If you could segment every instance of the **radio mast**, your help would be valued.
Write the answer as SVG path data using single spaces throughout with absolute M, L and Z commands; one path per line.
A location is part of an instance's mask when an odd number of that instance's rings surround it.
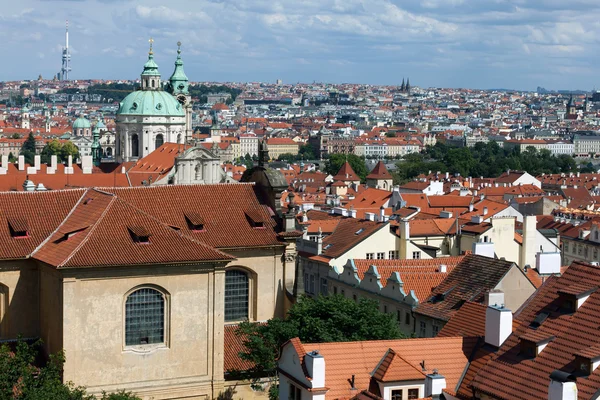
M 69 40 L 68 23 L 68 19 L 66 22 L 65 45 L 62 52 L 62 67 L 60 73 L 60 80 L 69 80 L 69 73 L 71 70 L 70 64 L 71 56 L 69 50 Z

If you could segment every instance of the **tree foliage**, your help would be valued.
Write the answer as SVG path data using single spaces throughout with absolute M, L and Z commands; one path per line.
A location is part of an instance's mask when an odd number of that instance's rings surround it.
M 13 350 L 6 344 L 0 345 L 0 399 L 25 400 L 92 400 L 97 398 L 86 393 L 85 388 L 75 386 L 71 383 L 62 384 L 62 369 L 65 359 L 63 352 L 51 355 L 47 363 L 41 367 L 36 366 L 39 357 L 41 342 L 30 344 L 23 341 L 18 341 Z M 104 393 L 101 400 L 141 400 L 129 392 L 122 391 L 117 393 Z
M 321 296 L 315 299 L 303 297 L 289 310 L 285 319 L 274 318 L 264 323 L 255 323 L 245 322 L 239 325 L 238 333 L 243 339 L 246 351 L 240 354 L 240 358 L 252 362 L 254 366 L 250 371 L 238 372 L 241 378 L 252 379 L 259 377 L 274 377 L 276 373 L 277 363 L 281 346 L 288 340 L 295 337 L 299 337 L 301 341 L 313 343 L 370 340 L 394 339 L 403 337 L 393 316 L 379 311 L 379 305 L 377 301 L 369 299 L 361 299 L 357 302 L 339 295 Z
M 421 154 L 414 153 L 406 156 L 403 161 L 398 163 L 398 168 L 394 175 L 396 183 L 403 183 L 421 174 L 431 171 L 448 172 L 452 174 L 458 173 L 463 176 L 472 176 L 497 177 L 508 169 L 515 170 L 524 170 L 534 176 L 544 173 L 566 173 L 578 170 L 576 163 L 572 156 L 564 155 L 555 156 L 545 149 L 539 151 L 533 147 L 529 147 L 521 153 L 518 149 L 504 149 L 495 142 L 483 143 L 478 143 L 472 148 L 464 147 L 460 148 L 454 147 L 439 142 L 434 146 L 429 147 Z
M 354 171 L 360 178 L 362 182 L 364 182 L 368 173 L 368 171 L 364 159 L 360 157 L 353 154 L 331 154 L 328 158 L 325 165 L 325 172 L 331 175 L 337 174 L 340 169 L 347 160 Z
M 34 157 L 36 153 L 36 141 L 34 136 L 31 131 L 21 148 L 20 155 L 24 155 L 25 163 L 30 164 L 34 164 Z
M 70 154 L 74 162 L 79 156 L 79 151 L 77 147 L 73 143 L 69 141 L 62 144 L 58 140 L 54 139 L 45 145 L 41 152 L 41 163 L 49 163 L 52 155 L 56 155 L 58 163 L 63 163 L 67 161 Z

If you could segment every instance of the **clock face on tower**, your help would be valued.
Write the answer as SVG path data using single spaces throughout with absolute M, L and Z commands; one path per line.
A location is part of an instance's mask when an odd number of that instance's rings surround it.
M 186 97 L 183 95 L 179 95 L 177 98 L 178 102 L 182 105 L 185 105 L 186 103 Z

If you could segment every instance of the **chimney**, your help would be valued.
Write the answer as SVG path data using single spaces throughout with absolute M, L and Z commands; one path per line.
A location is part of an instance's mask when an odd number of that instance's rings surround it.
M 483 215 L 487 215 L 488 213 L 488 207 L 483 207 Z
M 521 251 L 520 264 L 521 269 L 526 265 L 534 265 L 535 260 L 536 256 L 536 250 L 537 216 L 525 216 L 523 220 L 523 239 Z
M 325 361 L 323 356 L 319 354 L 318 350 L 313 350 L 315 351 L 310 352 L 305 355 L 304 360 L 308 374 L 312 378 L 311 381 L 312 387 L 313 389 L 325 387 Z
M 1 158 L 1 168 L 8 169 L 8 156 L 6 155 L 2 155 Z
M 57 156 L 55 155 L 51 155 L 50 163 L 50 167 L 56 170 L 57 166 Z
M 577 400 L 578 396 L 578 392 L 576 382 L 576 377 L 573 375 L 563 371 L 556 370 L 550 374 L 550 381 L 548 393 L 548 400 Z
M 317 255 L 322 254 L 323 250 L 323 237 L 321 228 L 320 226 L 318 230 L 317 243 Z
M 366 219 L 370 221 L 375 221 L 375 214 L 370 212 L 365 212 L 365 219 Z
M 441 264 L 439 268 L 439 272 L 442 273 L 446 273 L 447 271 L 447 266 L 445 264 Z
M 469 212 L 473 212 L 474 208 L 474 206 L 471 202 L 471 204 L 469 204 Z
M 410 226 L 409 221 L 405 219 L 401 219 L 400 222 L 398 233 L 400 237 L 400 247 L 399 245 L 400 250 L 399 259 L 406 259 L 408 251 L 408 244 L 410 240 Z
M 486 306 L 495 305 L 502 305 L 505 303 L 504 298 L 504 292 L 501 290 L 495 289 L 491 289 L 493 290 L 487 291 L 485 292 L 484 297 L 484 303 Z
M 449 178 L 449 172 L 446 172 L 445 175 L 445 179 L 448 180 Z
M 472 252 L 473 254 L 491 258 L 495 258 L 494 242 L 474 242 L 472 245 Z
M 485 341 L 486 343 L 499 348 L 512 333 L 512 312 L 502 304 L 487 306 L 485 323 Z
M 561 254 L 558 252 L 548 253 L 544 253 L 540 252 L 536 254 L 536 267 L 538 274 L 543 275 L 556 274 L 560 274 L 561 270 Z
M 382 205 L 380 208 L 379 218 L 379 222 L 384 222 L 385 216 L 385 209 Z
M 350 210 L 349 208 L 348 215 L 352 218 L 357 218 L 357 211 L 355 209 L 351 208 Z
M 73 174 L 74 172 L 74 170 L 72 164 L 73 158 L 72 160 L 72 155 L 69 155 L 67 161 L 67 165 L 64 169 L 64 173 L 67 174 Z
M 19 155 L 18 158 L 18 170 L 20 171 L 24 171 L 25 169 L 25 162 L 24 157 L 23 155 Z
M 38 171 L 41 169 L 41 156 L 39 155 L 35 155 L 34 158 L 34 166 L 37 172 Z
M 425 397 L 432 397 L 433 400 L 439 399 L 441 394 L 442 394 L 442 390 L 446 388 L 446 381 L 444 376 L 439 374 L 437 370 L 434 369 L 432 374 L 427 374 L 425 378 Z

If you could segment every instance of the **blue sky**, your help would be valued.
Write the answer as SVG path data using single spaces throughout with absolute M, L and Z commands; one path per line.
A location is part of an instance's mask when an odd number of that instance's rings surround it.
M 427 87 L 515 88 L 531 90 L 540 85 L 550 89 L 600 88 L 600 1 L 596 0 L 204 0 L 30 0 L 12 1 L 4 0 L 0 12 L 0 49 L 3 61 L 0 65 L 0 80 L 33 79 L 40 75 L 51 78 L 60 68 L 60 49 L 64 42 L 65 19 L 70 20 L 70 42 L 72 50 L 72 78 L 130 79 L 138 76 L 147 55 L 149 36 L 154 38 L 155 57 L 165 78 L 172 72 L 177 40 L 181 40 L 186 72 L 192 81 L 274 81 L 279 78 L 288 83 L 317 81 L 339 83 L 399 84 L 408 75 L 412 84 Z

